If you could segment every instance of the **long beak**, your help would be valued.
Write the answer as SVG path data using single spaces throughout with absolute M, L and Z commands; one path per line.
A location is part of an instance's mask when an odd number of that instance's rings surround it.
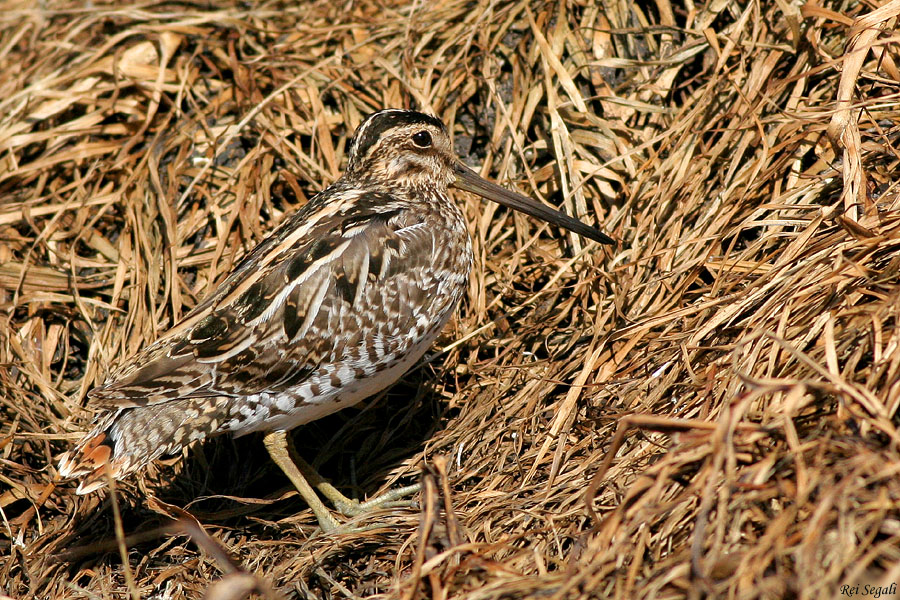
M 560 226 L 589 239 L 606 244 L 615 244 L 615 240 L 599 230 L 561 212 L 543 205 L 532 199 L 508 190 L 481 178 L 474 172 L 458 162 L 455 168 L 456 180 L 452 185 L 463 190 L 473 193 L 507 207 L 524 213 L 549 223 Z

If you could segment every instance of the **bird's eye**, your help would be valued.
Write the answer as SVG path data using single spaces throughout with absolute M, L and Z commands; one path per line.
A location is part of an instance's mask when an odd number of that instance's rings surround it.
M 431 146 L 432 142 L 432 138 L 431 134 L 427 131 L 422 130 L 416 133 L 412 136 L 412 140 L 415 145 L 421 148 L 426 148 Z

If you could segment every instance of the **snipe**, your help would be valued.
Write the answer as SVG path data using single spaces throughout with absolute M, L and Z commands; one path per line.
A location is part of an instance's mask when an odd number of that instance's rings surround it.
M 473 262 L 472 248 L 462 212 L 447 194 L 452 185 L 604 243 L 614 241 L 593 227 L 484 180 L 455 159 L 446 127 L 436 118 L 408 110 L 385 110 L 369 115 L 356 131 L 345 174 L 277 228 L 238 264 L 224 282 L 177 325 L 114 371 L 105 383 L 88 394 L 99 413 L 92 431 L 60 460 L 59 471 L 65 477 L 82 477 L 77 493 L 87 493 L 105 485 L 107 465 L 112 476 L 120 479 L 163 454 L 215 434 L 266 431 L 265 447 L 314 511 L 325 531 L 338 525 L 308 484 L 308 479 L 346 515 L 412 492 L 412 486 L 360 505 L 346 498 L 323 480 L 294 451 L 285 432 L 358 402 L 395 382 L 427 351 L 463 295 Z

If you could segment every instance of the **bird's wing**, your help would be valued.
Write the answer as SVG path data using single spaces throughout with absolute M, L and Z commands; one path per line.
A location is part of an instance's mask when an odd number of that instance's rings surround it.
M 382 356 L 402 341 L 397 331 L 411 331 L 421 319 L 416 304 L 425 308 L 436 297 L 441 275 L 431 261 L 436 248 L 433 236 L 423 224 L 424 216 L 395 203 L 388 194 L 361 193 L 357 197 L 317 198 L 272 233 L 244 258 L 218 289 L 154 344 L 145 348 L 112 375 L 106 383 L 89 393 L 94 405 L 103 408 L 123 408 L 165 402 L 177 398 L 215 396 L 242 396 L 260 392 L 277 392 L 300 384 L 320 367 L 341 360 L 359 366 L 378 357 L 362 355 L 375 335 Z

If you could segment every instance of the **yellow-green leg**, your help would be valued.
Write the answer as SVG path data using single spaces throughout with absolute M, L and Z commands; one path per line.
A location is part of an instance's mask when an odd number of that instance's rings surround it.
M 395 489 L 362 503 L 346 497 L 320 475 L 316 472 L 314 468 L 298 455 L 290 438 L 285 431 L 274 431 L 265 436 L 264 443 L 272 459 L 290 479 L 301 496 L 314 512 L 324 532 L 336 531 L 340 526 L 313 490 L 313 486 L 334 505 L 338 512 L 347 517 L 360 515 L 370 510 L 408 504 L 399 500 L 420 491 L 420 485 L 416 484 Z
M 330 532 L 338 528 L 339 524 L 330 513 L 318 497 L 291 457 L 293 448 L 284 431 L 276 431 L 265 435 L 264 444 L 274 462 L 278 465 L 291 481 L 301 496 L 311 508 L 316 516 L 323 531 Z

